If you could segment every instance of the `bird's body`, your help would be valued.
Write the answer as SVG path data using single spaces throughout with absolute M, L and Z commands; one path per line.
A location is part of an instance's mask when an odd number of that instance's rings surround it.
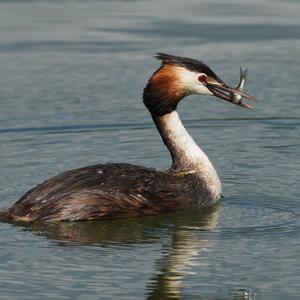
M 102 219 L 154 214 L 182 209 L 194 206 L 211 204 L 211 196 L 206 193 L 206 189 L 194 174 L 178 175 L 173 172 L 165 172 L 134 165 L 124 164 L 106 164 L 92 166 L 65 172 L 46 181 L 29 191 L 11 208 L 9 213 L 15 221 L 29 222 L 38 221 L 70 221 Z M 201 201 L 198 200 L 201 193 Z
M 92 220 L 153 214 L 198 206 L 206 206 L 214 204 L 219 200 L 221 193 L 221 183 L 213 166 L 208 158 L 184 128 L 176 111 L 177 105 L 182 98 L 190 94 L 212 94 L 231 102 L 230 96 L 225 95 L 221 90 L 230 90 L 204 63 L 195 60 L 163 54 L 159 54 L 158 58 L 162 60 L 163 64 L 151 77 L 144 91 L 144 103 L 150 112 L 163 141 L 169 150 L 172 158 L 172 165 L 169 170 L 163 171 L 127 164 L 101 164 L 68 171 L 52 178 L 35 187 L 22 196 L 13 206 L 0 214 L 0 220 L 26 222 L 44 222 Z M 251 97 L 241 93 L 246 97 Z

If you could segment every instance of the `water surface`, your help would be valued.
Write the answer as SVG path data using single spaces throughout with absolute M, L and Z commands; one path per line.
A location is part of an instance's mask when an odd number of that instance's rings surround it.
M 223 185 L 224 196 L 219 206 L 203 211 L 189 211 L 154 217 L 71 224 L 39 225 L 28 227 L 0 224 L 0 299 L 223 299 L 298 299 L 300 291 L 300 212 L 299 163 L 300 141 L 299 88 L 300 4 L 296 1 L 232 1 L 71 1 L 21 1 L 0 1 L 0 139 L 0 208 L 11 205 L 32 186 L 62 171 L 101 162 L 125 162 L 163 168 L 169 167 L 170 159 L 141 101 L 142 90 L 146 81 L 159 64 L 152 57 L 155 52 L 161 51 L 198 58 L 206 61 L 225 82 L 236 84 L 240 65 L 249 69 L 247 90 L 259 99 L 254 111 L 247 111 L 210 97 L 190 97 L 180 105 L 179 112 L 190 133 L 207 153 L 218 171 Z

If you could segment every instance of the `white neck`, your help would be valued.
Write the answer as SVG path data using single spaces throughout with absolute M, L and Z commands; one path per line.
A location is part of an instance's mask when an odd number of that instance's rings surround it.
M 221 192 L 221 185 L 216 171 L 206 154 L 203 152 L 186 130 L 181 121 L 176 111 L 171 112 L 171 113 L 160 116 L 153 116 L 154 121 L 160 133 L 165 144 L 169 150 L 173 161 L 171 169 L 177 172 L 187 171 L 188 172 L 192 172 L 198 175 L 201 179 L 205 181 L 206 185 L 210 188 L 212 193 L 219 196 Z

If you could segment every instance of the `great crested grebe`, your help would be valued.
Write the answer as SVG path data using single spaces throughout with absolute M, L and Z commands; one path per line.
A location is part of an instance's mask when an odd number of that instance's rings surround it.
M 221 193 L 221 184 L 215 169 L 206 155 L 198 146 L 183 126 L 176 111 L 178 103 L 186 96 L 194 94 L 212 95 L 233 103 L 233 94 L 238 94 L 248 99 L 255 100 L 254 98 L 234 88 L 228 86 L 204 63 L 194 59 L 159 53 L 155 57 L 162 62 L 160 68 L 154 72 L 144 90 L 143 97 L 144 104 L 148 109 L 159 132 L 172 157 L 172 164 L 169 170 L 164 171 L 128 164 L 102 164 L 90 166 L 65 172 L 43 182 L 26 193 L 10 208 L 0 213 L 0 220 L 4 221 L 27 222 L 39 221 L 44 222 L 89 220 L 154 214 L 198 206 L 206 206 L 214 204 L 219 200 Z M 236 104 L 242 107 L 252 108 L 240 100 Z

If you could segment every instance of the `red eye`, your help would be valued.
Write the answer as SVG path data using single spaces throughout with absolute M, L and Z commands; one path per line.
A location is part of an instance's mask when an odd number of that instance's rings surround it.
M 206 82 L 206 76 L 204 75 L 200 75 L 198 78 L 199 81 L 202 82 Z

